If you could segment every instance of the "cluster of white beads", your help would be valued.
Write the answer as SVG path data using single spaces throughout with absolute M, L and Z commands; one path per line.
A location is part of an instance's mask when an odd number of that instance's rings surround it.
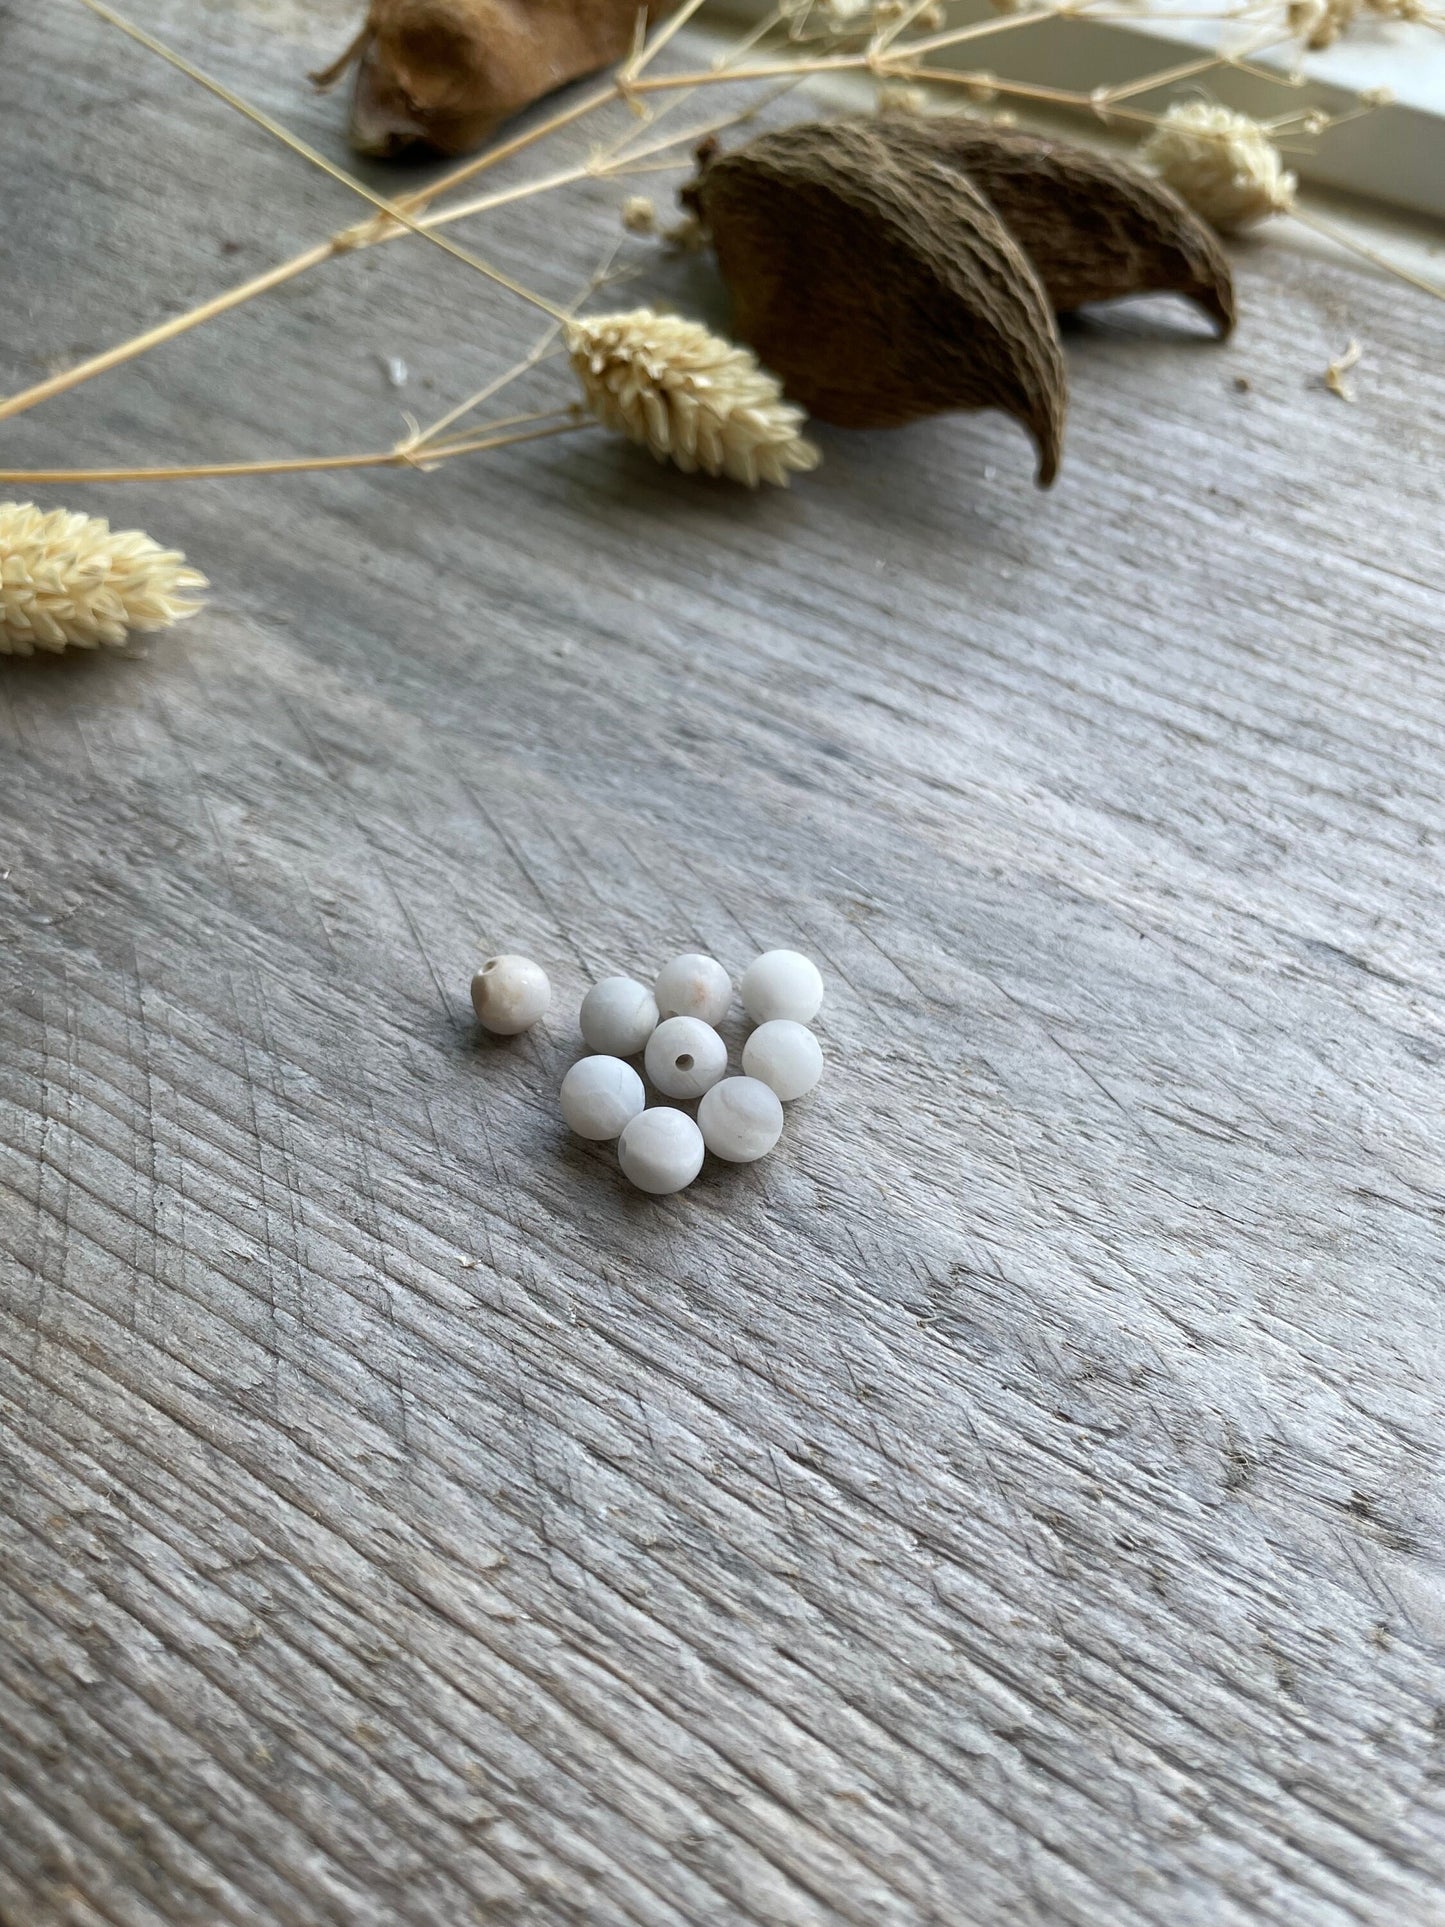
M 651 987 L 622 974 L 602 978 L 583 997 L 578 1020 L 589 1054 L 570 1067 L 560 1087 L 560 1109 L 567 1125 L 583 1139 L 618 1142 L 619 1165 L 634 1186 L 657 1195 L 683 1190 L 699 1174 L 705 1150 L 728 1163 L 752 1163 L 774 1149 L 783 1131 L 783 1105 L 809 1093 L 822 1077 L 823 1055 L 811 1028 L 825 995 L 821 975 L 808 957 L 781 948 L 761 955 L 745 970 L 740 987 L 744 1009 L 756 1026 L 742 1047 L 743 1076 L 728 1076 L 728 1049 L 717 1029 L 733 1003 L 733 980 L 715 958 L 687 952 L 664 965 Z M 551 985 L 541 966 L 522 956 L 502 955 L 488 960 L 472 979 L 471 998 L 479 1024 L 498 1036 L 514 1036 L 533 1026 L 550 1008 Z M 649 1107 L 643 1078 L 626 1059 L 640 1054 L 653 1090 L 676 1103 L 698 1100 L 696 1119 L 666 1104 Z
M 733 982 L 721 963 L 701 953 L 687 953 L 665 964 L 651 987 L 626 976 L 608 976 L 586 992 L 579 1018 L 583 1039 L 593 1053 L 570 1068 L 561 1087 L 563 1118 L 581 1137 L 617 1141 L 620 1168 L 636 1187 L 656 1195 L 681 1191 L 697 1177 L 706 1151 L 729 1163 L 751 1163 L 771 1152 L 783 1132 L 783 1105 L 811 1091 L 822 1074 L 822 1054 L 809 1025 L 824 999 L 821 975 L 809 959 L 795 952 L 777 949 L 757 958 L 741 979 L 742 1004 L 757 1026 L 743 1047 L 743 1075 L 728 1075 L 728 1048 L 717 1028 L 732 1006 Z M 641 1052 L 647 1081 L 668 1104 L 647 1105 L 643 1078 L 623 1059 Z M 672 1105 L 698 1100 L 696 1119 Z

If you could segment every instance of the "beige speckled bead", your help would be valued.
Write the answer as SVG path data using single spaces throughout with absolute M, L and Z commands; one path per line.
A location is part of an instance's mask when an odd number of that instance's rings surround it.
M 665 964 L 655 980 L 654 993 L 661 1017 L 686 1016 L 715 1027 L 726 1014 L 732 1000 L 733 986 L 727 971 L 714 959 L 702 953 L 685 953 Z
M 517 955 L 501 955 L 488 960 L 471 980 L 471 999 L 478 1022 L 492 1034 L 506 1036 L 515 1035 L 529 1028 L 543 1016 L 550 1005 L 551 989 L 547 975 L 534 961 Z

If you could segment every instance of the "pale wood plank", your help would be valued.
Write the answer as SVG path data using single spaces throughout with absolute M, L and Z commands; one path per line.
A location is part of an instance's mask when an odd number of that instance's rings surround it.
M 1439 1904 L 1445 1723 L 1441 1565 L 1441 753 L 1439 312 L 1406 292 L 1268 241 L 1241 255 L 1241 336 L 1220 352 L 1165 306 L 1096 319 L 1071 337 L 1074 407 L 1060 488 L 1037 496 L 1023 439 L 1000 422 L 956 418 L 893 437 L 826 436 L 827 465 L 790 496 L 750 501 L 586 437 L 439 474 L 96 492 L 84 499 L 180 542 L 216 579 L 212 613 L 132 660 L 7 666 L 0 680 L 4 1637 L 0 1676 L 0 1916 L 20 1922 L 667 1923 L 1427 1923 Z M 0 358 L 7 390 L 352 218 L 348 202 L 68 8 L 0 22 L 10 321 Z M 339 266 L 0 432 L 5 463 L 243 454 L 390 439 L 401 404 L 439 411 L 524 346 L 533 322 L 408 243 Z M 758 946 L 795 941 L 821 959 L 830 1075 L 771 1160 L 658 1207 L 621 1191 L 609 1155 L 567 1143 L 552 1104 L 587 977 L 701 943 L 739 968 Z M 145 16 L 333 152 L 337 109 L 298 88 L 345 12 L 157 4 Z M 495 258 L 569 294 L 612 244 L 619 188 L 596 188 L 486 226 Z M 511 1047 L 477 1042 L 464 995 L 476 948 L 506 943 L 554 970 L 558 1021 Z M 1352 408 L 1316 385 L 1350 332 L 1366 343 Z M 703 262 L 651 270 L 678 299 L 716 301 Z M 407 355 L 409 389 L 386 387 L 376 354 Z M 38 71 L 54 111 L 18 118 Z

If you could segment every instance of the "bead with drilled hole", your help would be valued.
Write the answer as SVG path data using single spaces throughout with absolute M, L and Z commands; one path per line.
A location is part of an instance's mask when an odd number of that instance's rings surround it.
M 725 1075 L 727 1064 L 726 1046 L 717 1032 L 698 1019 L 677 1015 L 661 1022 L 646 1044 L 644 1063 L 648 1078 L 660 1093 L 674 1099 L 685 1100 L 699 1097 Z
M 601 980 L 589 989 L 582 1001 L 578 1022 L 584 1039 L 590 1050 L 618 1057 L 628 1057 L 642 1050 L 659 1021 L 659 1009 L 652 992 L 643 984 L 627 976 L 615 975 Z
M 624 1175 L 639 1189 L 657 1195 L 669 1194 L 685 1188 L 697 1175 L 703 1161 L 704 1141 L 700 1129 L 686 1113 L 666 1106 L 646 1109 L 630 1121 L 622 1132 L 618 1147 L 619 1162 Z
M 503 1036 L 519 1034 L 534 1025 L 547 1011 L 551 998 L 550 982 L 542 968 L 530 959 L 515 955 L 501 955 L 490 959 L 472 976 L 471 999 L 478 1022 L 491 1033 Z
M 645 1085 L 634 1068 L 615 1055 L 598 1055 L 584 1058 L 571 1067 L 561 1085 L 559 1102 L 563 1118 L 571 1129 L 583 1138 L 598 1141 L 617 1139 L 627 1124 L 646 1107 Z

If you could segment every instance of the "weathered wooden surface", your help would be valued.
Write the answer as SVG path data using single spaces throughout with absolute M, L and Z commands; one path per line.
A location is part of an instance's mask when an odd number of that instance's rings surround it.
M 1167 306 L 1095 323 L 1071 338 L 1074 408 L 1060 487 L 1036 495 L 1023 437 L 1000 420 L 955 418 L 890 437 L 825 436 L 827 465 L 786 498 L 684 480 L 601 438 L 579 437 L 437 473 L 98 491 L 76 498 L 181 543 L 216 581 L 213 611 L 136 657 L 4 665 L 0 674 L 1 1916 L 7 1924 L 489 1923 L 1208 1926 L 1439 1922 L 1445 1861 L 1442 1237 L 1441 311 L 1399 287 L 1295 254 L 1281 237 L 1244 254 L 1240 338 L 1221 352 Z M 0 9 L 6 390 L 353 218 L 349 201 L 72 7 Z M 528 317 L 410 241 L 349 262 L 0 431 L 0 465 L 341 449 L 394 438 L 399 405 L 438 413 L 526 342 Z M 735 966 L 774 941 L 812 950 L 828 974 L 828 1079 L 769 1160 L 659 1205 L 622 1189 L 610 1156 L 566 1141 L 553 1102 L 588 976 L 702 944 Z M 336 46 L 344 10 L 156 3 L 145 19 L 323 139 L 341 110 L 298 89 L 297 73 Z M 564 294 L 611 244 L 618 187 L 498 216 L 476 239 Z M 528 950 L 555 971 L 556 1021 L 510 1047 L 477 1041 L 464 992 L 479 946 Z M 1351 332 L 1366 346 L 1351 407 L 1317 385 Z M 400 352 L 413 379 L 395 394 L 375 357 Z

